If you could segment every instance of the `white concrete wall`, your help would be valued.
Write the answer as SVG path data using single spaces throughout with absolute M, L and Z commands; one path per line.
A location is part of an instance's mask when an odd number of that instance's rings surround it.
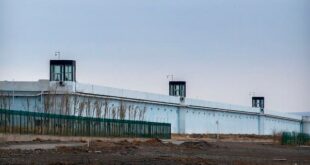
M 310 116 L 304 116 L 303 118 L 302 125 L 303 133 L 305 133 L 310 134 Z
M 188 109 L 186 112 L 186 133 L 213 133 L 236 134 L 258 134 L 258 124 L 257 119 L 258 119 L 257 115 L 251 115 L 235 113 L 226 112 L 212 111 L 205 110 Z
M 277 118 L 273 117 L 265 117 L 264 120 L 264 134 L 269 134 L 278 133 L 286 131 L 293 132 L 301 132 L 301 122 L 299 121 L 294 121 L 282 119 Z
M 58 113 L 74 115 L 78 115 L 80 110 L 83 116 L 87 116 L 96 117 L 96 113 L 95 102 L 98 100 L 103 101 L 108 100 L 108 106 L 106 114 L 106 117 L 113 118 L 112 111 L 117 113 L 121 104 L 125 107 L 126 111 L 125 119 L 134 120 L 142 120 L 156 122 L 164 122 L 171 123 L 172 131 L 174 133 L 212 133 L 235 134 L 259 134 L 259 113 L 248 114 L 224 111 L 190 108 L 168 105 L 151 103 L 145 103 L 130 101 L 122 101 L 115 99 L 100 99 L 86 96 L 84 97 L 76 97 L 79 103 L 76 105 L 76 109 L 74 110 L 73 96 L 70 97 L 71 104 L 68 114 L 61 102 L 65 96 L 57 94 L 56 98 L 50 97 L 53 102 L 48 111 L 54 113 Z M 263 119 L 263 130 L 260 134 L 271 134 L 283 131 L 291 131 L 300 132 L 300 121 L 295 121 L 276 118 L 275 117 L 265 116 Z M 27 96 L 23 97 L 15 97 L 14 102 L 16 103 L 11 105 L 11 109 L 40 112 L 44 112 L 44 100 L 41 103 L 41 96 L 32 97 Z M 104 117 L 104 112 L 105 106 L 102 102 L 101 112 L 102 110 L 100 117 Z M 85 105 L 83 109 L 79 109 L 80 105 L 83 101 Z M 119 119 L 119 115 L 115 114 L 114 118 Z M 142 118 L 138 115 L 143 112 Z M 183 115 L 179 116 L 181 110 Z M 86 107 L 89 102 L 90 107 Z M 134 116 L 134 111 L 136 111 L 136 115 Z M 42 98 L 46 99 L 46 95 Z
M 55 82 L 40 81 L 32 83 L 30 82 L 0 82 L 0 108 L 6 109 L 23 110 L 29 110 L 39 112 L 46 112 L 86 116 L 97 117 L 96 112 L 98 108 L 97 103 L 101 103 L 101 108 L 102 114 L 98 117 L 117 118 L 121 117 L 118 115 L 113 115 L 113 111 L 117 113 L 122 105 L 126 111 L 125 119 L 134 120 L 140 120 L 171 123 L 172 133 L 212 133 L 235 134 L 270 134 L 283 131 L 290 131 L 301 132 L 301 116 L 287 114 L 266 110 L 265 114 L 261 114 L 259 108 L 254 108 L 228 104 L 186 98 L 185 102 L 181 102 L 179 97 L 169 96 L 142 92 L 89 85 L 69 82 L 64 86 L 60 86 Z M 14 104 L 13 101 L 13 90 L 14 92 Z M 303 129 L 308 129 L 307 125 Z M 68 102 L 70 106 L 66 106 Z

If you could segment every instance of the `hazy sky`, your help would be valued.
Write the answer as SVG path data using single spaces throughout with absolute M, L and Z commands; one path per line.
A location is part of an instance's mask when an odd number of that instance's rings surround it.
M 54 51 L 60 51 L 62 59 L 77 59 L 77 78 L 79 82 L 159 93 L 168 94 L 168 80 L 165 75 L 175 74 L 175 79 L 187 81 L 188 97 L 245 105 L 251 105 L 249 91 L 266 97 L 266 108 L 278 111 L 310 111 L 310 0 L 304 0 L 185 0 L 125 0 L 121 1 L 85 0 L 0 0 L 0 80 L 29 80 L 48 79 L 49 70 L 48 63 L 50 59 L 54 59 Z

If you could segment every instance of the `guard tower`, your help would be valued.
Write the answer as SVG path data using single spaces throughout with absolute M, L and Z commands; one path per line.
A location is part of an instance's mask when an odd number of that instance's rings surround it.
M 175 96 L 186 97 L 186 82 L 184 81 L 170 81 L 169 84 L 169 95 L 171 96 Z
M 75 82 L 76 80 L 76 62 L 73 60 L 50 60 L 50 81 L 57 81 L 61 82 L 66 81 L 71 81 Z
M 264 113 L 264 106 L 265 100 L 264 102 L 264 97 L 252 97 L 252 107 L 260 108 L 262 113 L 263 111 Z

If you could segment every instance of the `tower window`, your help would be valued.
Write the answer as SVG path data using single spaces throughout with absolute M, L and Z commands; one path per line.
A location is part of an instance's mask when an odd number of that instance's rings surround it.
M 50 68 L 52 68 L 52 79 L 55 81 L 62 81 L 62 69 L 61 65 L 54 65 Z
M 72 69 L 73 71 L 72 67 L 74 66 L 66 65 L 65 66 L 65 81 L 73 81 L 72 76 Z
M 75 61 L 71 60 L 51 60 L 50 63 L 50 81 L 75 81 Z
M 186 97 L 186 82 L 184 81 L 170 81 L 169 84 L 169 95 L 174 96 L 179 96 Z
M 264 108 L 264 103 L 265 105 L 264 97 L 252 97 L 252 107 L 256 107 L 261 109 L 262 111 Z

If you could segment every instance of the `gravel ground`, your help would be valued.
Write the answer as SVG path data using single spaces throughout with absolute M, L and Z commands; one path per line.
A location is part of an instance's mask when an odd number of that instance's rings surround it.
M 177 141 L 162 141 L 158 139 L 151 139 L 144 141 L 135 140 L 107 141 L 91 141 L 88 146 L 87 142 L 65 142 L 42 141 L 10 143 L 4 143 L 0 145 L 0 164 L 67 164 L 65 165 L 74 164 L 162 164 L 200 164 L 243 165 L 271 164 L 284 165 L 310 165 L 310 147 L 302 146 L 284 146 L 268 143 L 246 142 L 208 142 L 203 140 Z

